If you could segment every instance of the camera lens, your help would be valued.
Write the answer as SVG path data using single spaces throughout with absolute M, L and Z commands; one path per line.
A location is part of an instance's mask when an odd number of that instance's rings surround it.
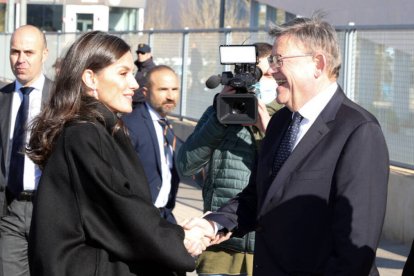
M 242 101 L 238 101 L 234 102 L 234 104 L 231 109 L 231 113 L 234 114 L 242 114 L 246 113 L 246 103 Z

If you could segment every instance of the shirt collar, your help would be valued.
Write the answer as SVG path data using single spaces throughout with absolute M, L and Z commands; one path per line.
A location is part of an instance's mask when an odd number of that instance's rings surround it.
M 41 91 L 44 85 L 45 80 L 45 76 L 42 74 L 29 86 L 32 87 L 37 91 Z M 17 80 L 16 79 L 15 87 L 15 91 L 19 91 L 20 89 L 23 85 Z
M 157 120 L 162 119 L 165 117 L 160 116 L 147 102 L 145 102 L 145 104 L 150 114 L 152 120 L 155 121 L 159 121 Z
M 330 100 L 332 98 L 338 87 L 338 84 L 335 82 L 330 85 L 323 91 L 314 97 L 303 106 L 299 111 L 299 112 L 305 119 L 314 122 L 319 115 L 326 106 Z

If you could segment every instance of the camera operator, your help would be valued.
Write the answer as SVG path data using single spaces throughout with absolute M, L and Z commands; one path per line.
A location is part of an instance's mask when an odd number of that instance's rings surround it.
M 276 104 L 276 86 L 275 84 L 273 92 L 265 87 L 272 80 L 276 85 L 276 80 L 268 78 L 274 72 L 270 69 L 267 59 L 271 54 L 272 45 L 265 43 L 255 43 L 259 61 L 258 66 L 263 72 L 262 78 L 267 77 L 266 84 L 260 83 L 260 96 L 268 100 L 268 107 L 262 100 L 258 100 L 258 111 L 257 122 L 253 127 L 240 124 L 223 124 L 219 122 L 214 104 L 204 112 L 193 132 L 179 150 L 177 158 L 177 168 L 183 175 L 190 176 L 198 173 L 205 168 L 207 168 L 203 185 L 203 192 L 204 212 L 217 210 L 223 204 L 236 195 L 247 185 L 259 148 L 259 143 L 262 138 L 271 115 L 282 106 Z M 254 240 L 254 232 L 250 232 L 242 238 L 232 238 L 218 245 L 211 246 L 198 257 L 197 264 L 197 274 L 202 275 L 220 274 L 243 275 L 252 275 Z M 225 86 L 219 95 L 235 93 L 236 89 L 229 86 Z M 270 95 L 264 93 L 274 93 Z
M 256 93 L 259 99 L 261 99 L 268 109 L 269 113 L 274 114 L 278 109 L 282 106 L 275 101 L 276 95 L 277 83 L 273 76 L 274 70 L 270 66 L 268 61 L 268 57 L 269 57 L 271 53 L 271 49 L 268 48 L 270 44 L 266 43 L 255 43 L 255 45 L 259 54 L 259 59 L 258 66 L 262 72 L 262 76 L 257 84 L 256 89 Z

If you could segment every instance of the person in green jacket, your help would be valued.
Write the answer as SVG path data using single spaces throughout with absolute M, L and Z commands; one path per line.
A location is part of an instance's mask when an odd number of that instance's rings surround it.
M 256 43 L 259 61 L 258 66 L 262 71 L 263 75 L 256 85 L 258 98 L 258 119 L 255 126 L 231 125 L 225 125 L 218 122 L 215 105 L 209 106 L 198 122 L 194 131 L 183 144 L 178 152 L 177 161 L 177 168 L 184 176 L 192 176 L 205 169 L 205 178 L 203 182 L 202 189 L 204 212 L 215 211 L 240 192 L 248 183 L 259 149 L 260 141 L 263 137 L 269 119 L 281 106 L 275 102 L 277 85 L 272 75 L 273 71 L 270 69 L 267 59 L 271 54 L 272 45 L 265 43 Z M 255 233 L 251 232 L 241 238 L 233 237 L 227 241 L 220 244 L 208 247 L 197 259 L 197 274 L 202 275 L 252 275 L 253 256 Z M 221 93 L 235 93 L 234 88 L 226 86 Z

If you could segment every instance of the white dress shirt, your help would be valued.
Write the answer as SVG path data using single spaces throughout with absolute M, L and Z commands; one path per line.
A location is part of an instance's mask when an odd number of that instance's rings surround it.
M 169 196 L 171 189 L 171 181 L 172 177 L 171 170 L 173 166 L 173 162 L 172 149 L 170 145 L 171 150 L 169 152 L 168 156 L 165 155 L 164 148 L 164 140 L 163 129 L 159 123 L 158 120 L 163 118 L 149 105 L 146 102 L 145 104 L 150 114 L 156 132 L 158 143 L 159 148 L 161 165 L 162 181 L 162 185 L 157 198 L 154 204 L 157 208 L 165 207 L 168 202 Z
M 42 92 L 45 81 L 45 77 L 42 73 L 39 78 L 31 85 L 34 89 L 29 95 L 28 126 L 34 117 L 38 115 L 41 109 L 42 97 Z M 23 188 L 25 190 L 36 190 L 41 175 L 41 171 L 38 166 L 33 163 L 27 155 L 25 155 L 24 165 Z M 9 146 L 9 152 L 11 152 L 12 143 L 13 139 L 13 132 L 15 124 L 16 117 L 23 98 L 23 94 L 19 91 L 23 84 L 20 84 L 16 79 L 15 86 L 15 91 L 13 95 L 11 114 L 10 136 L 9 137 L 10 141 Z M 28 142 L 30 137 L 30 129 L 26 136 L 26 142 Z
M 310 100 L 298 111 L 303 117 L 300 126 L 298 135 L 295 142 L 294 149 L 300 141 L 313 124 L 319 115 L 326 106 L 331 99 L 338 88 L 338 84 L 335 82 L 330 85 L 323 91 L 314 97 Z

